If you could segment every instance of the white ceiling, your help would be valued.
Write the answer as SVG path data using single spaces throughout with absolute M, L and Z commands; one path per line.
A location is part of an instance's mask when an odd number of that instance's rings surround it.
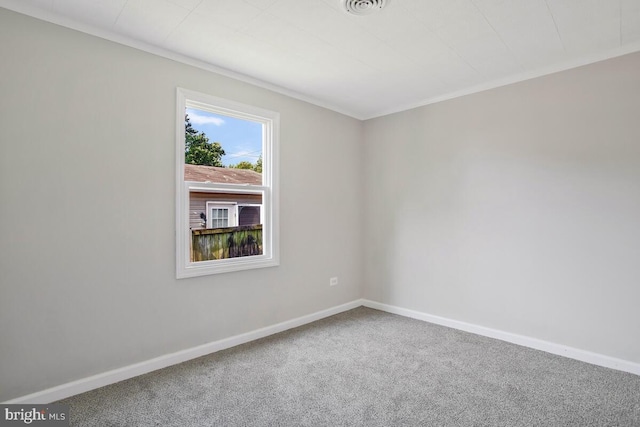
M 369 118 L 640 50 L 640 0 L 390 0 L 384 10 L 364 16 L 353 16 L 342 10 L 340 0 L 0 0 L 0 6 L 168 56 L 177 53 L 196 60 L 202 66 L 212 65 L 214 69 L 362 119 Z

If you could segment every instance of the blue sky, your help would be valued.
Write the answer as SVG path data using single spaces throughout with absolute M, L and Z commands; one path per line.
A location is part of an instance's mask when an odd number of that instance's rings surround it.
M 193 128 L 206 134 L 210 142 L 219 142 L 222 146 L 226 154 L 221 158 L 224 165 L 236 164 L 241 161 L 248 161 L 255 164 L 262 151 L 262 125 L 258 123 L 190 108 L 185 109 Z

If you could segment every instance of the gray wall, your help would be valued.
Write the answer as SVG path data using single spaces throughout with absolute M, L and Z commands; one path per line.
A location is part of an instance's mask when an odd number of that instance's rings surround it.
M 365 296 L 377 301 L 591 351 L 639 363 L 640 359 L 640 140 L 640 53 L 603 62 L 365 122 L 365 163 L 367 222 L 365 230 Z
M 633 55 L 361 123 L 357 120 L 228 78 L 0 9 L 0 401 L 304 315 L 362 297 L 639 362 L 640 238 L 640 54 Z M 281 267 L 182 280 L 175 280 L 174 189 L 175 86 L 183 87 L 281 112 Z M 340 276 L 340 286 L 328 287 L 329 276 Z
M 361 173 L 362 123 L 333 112 L 196 68 L 0 9 L 0 402 L 94 374 L 267 326 L 357 299 L 362 295 L 361 231 L 362 205 Z M 176 85 L 281 112 L 281 263 L 280 267 L 181 280 L 175 280 L 175 180 L 174 163 Z M 340 286 L 328 287 L 330 276 L 340 277 Z

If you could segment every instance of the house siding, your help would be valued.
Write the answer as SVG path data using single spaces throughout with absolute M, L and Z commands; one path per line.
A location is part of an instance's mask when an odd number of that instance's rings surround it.
M 201 229 L 205 228 L 202 220 L 199 215 L 206 212 L 206 203 L 209 201 L 232 202 L 240 204 L 262 204 L 262 196 L 258 194 L 246 194 L 224 193 L 191 192 L 190 197 L 189 222 L 190 229 Z

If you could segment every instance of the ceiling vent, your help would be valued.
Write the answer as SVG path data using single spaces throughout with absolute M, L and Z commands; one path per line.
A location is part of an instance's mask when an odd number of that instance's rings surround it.
M 344 8 L 349 14 L 356 15 L 366 15 L 371 13 L 382 9 L 388 4 L 389 0 L 341 0 Z

